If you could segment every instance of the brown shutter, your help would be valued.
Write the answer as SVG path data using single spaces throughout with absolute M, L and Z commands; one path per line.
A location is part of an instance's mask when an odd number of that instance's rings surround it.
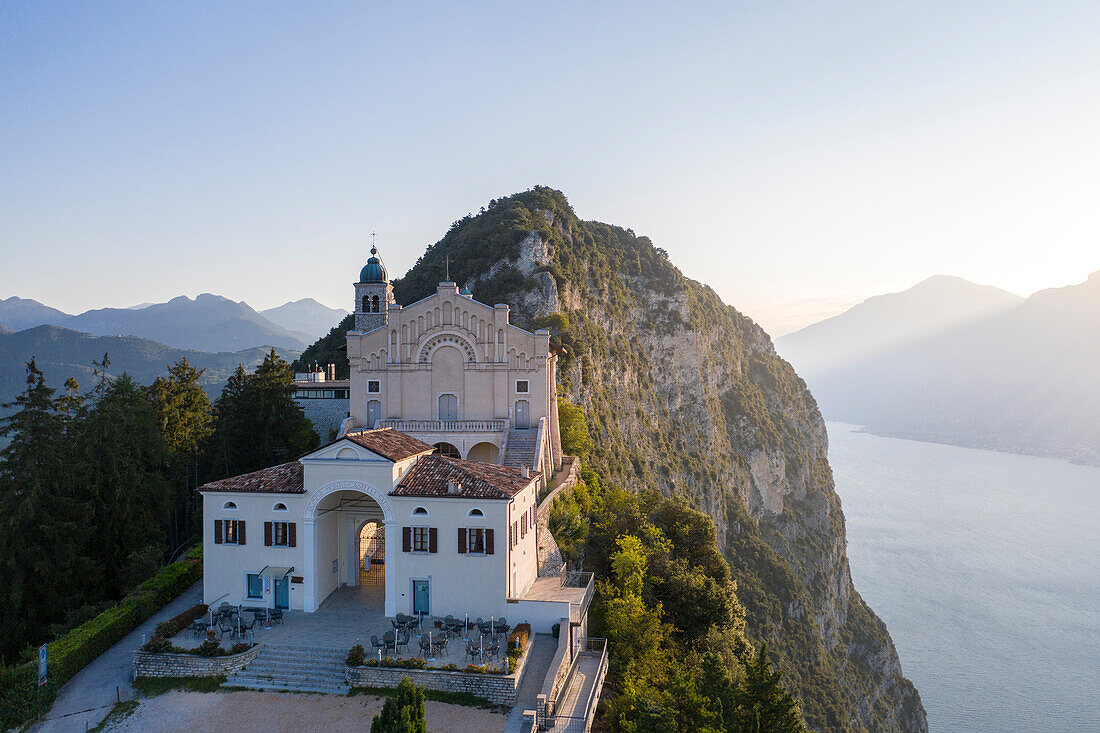
M 288 528 L 288 543 L 289 547 L 296 547 L 296 523 L 289 523 Z
M 509 527 L 509 549 L 512 549 L 514 546 L 514 521 Z
M 490 528 L 485 530 L 485 554 L 490 555 L 494 554 L 494 530 Z
M 438 549 L 438 539 L 437 537 L 438 533 L 437 528 L 431 527 L 429 530 L 429 553 L 437 553 Z
M 223 521 L 219 519 L 214 521 L 214 540 L 215 544 L 223 544 Z
M 264 524 L 264 545 L 270 547 L 273 543 L 273 523 L 267 520 Z
M 245 520 L 237 520 L 238 536 L 238 545 L 244 546 L 246 542 L 245 527 Z
M 458 528 L 458 554 L 465 554 L 467 551 L 467 539 L 466 528 Z
M 412 551 L 412 528 L 407 526 L 402 528 L 402 551 L 407 553 Z

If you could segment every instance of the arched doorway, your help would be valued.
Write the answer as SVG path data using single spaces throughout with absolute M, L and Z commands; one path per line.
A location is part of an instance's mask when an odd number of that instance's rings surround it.
M 385 525 L 381 522 L 372 520 L 363 523 L 358 536 L 358 563 L 359 567 L 358 584 L 364 586 L 385 586 Z
M 446 442 L 439 442 L 434 445 L 438 454 L 446 457 L 457 458 L 461 458 L 460 452 L 456 446 Z
M 467 457 L 468 460 L 496 464 L 499 457 L 499 448 L 495 444 L 488 442 L 481 442 L 472 447 Z

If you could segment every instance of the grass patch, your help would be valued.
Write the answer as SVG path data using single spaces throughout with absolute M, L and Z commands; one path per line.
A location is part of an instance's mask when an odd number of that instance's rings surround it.
M 95 727 L 90 729 L 89 733 L 94 733 L 104 731 L 107 725 L 123 720 L 131 715 L 139 705 L 139 701 L 135 699 L 131 699 L 116 703 L 104 719 Z
M 496 710 L 502 708 L 488 700 L 466 692 L 448 692 L 423 689 L 424 699 L 449 704 L 460 705 L 479 709 Z M 347 694 L 350 697 L 361 695 L 369 695 L 386 698 L 395 694 L 397 688 L 362 686 L 364 687 L 352 687 Z
M 212 677 L 201 677 L 197 676 L 185 677 L 141 677 L 134 680 L 133 685 L 144 697 L 154 697 L 175 690 L 207 693 L 221 691 L 221 684 L 225 682 L 227 678 L 224 674 Z

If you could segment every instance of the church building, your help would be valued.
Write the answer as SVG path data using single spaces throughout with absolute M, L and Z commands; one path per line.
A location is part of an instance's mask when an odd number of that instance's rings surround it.
M 378 585 L 385 613 L 526 618 L 540 631 L 570 614 L 569 601 L 541 590 L 561 585 L 556 577 L 539 585 L 539 550 L 554 543 L 537 522 L 538 496 L 562 462 L 555 390 L 556 357 L 545 329 L 532 333 L 510 324 L 507 304 L 485 305 L 451 282 L 440 282 L 434 294 L 406 306 L 397 304 L 384 266 L 374 249 L 355 286 L 354 328 L 346 337 L 350 367 L 347 412 L 336 439 L 297 460 L 202 486 L 204 529 L 204 600 L 314 612 L 338 587 Z

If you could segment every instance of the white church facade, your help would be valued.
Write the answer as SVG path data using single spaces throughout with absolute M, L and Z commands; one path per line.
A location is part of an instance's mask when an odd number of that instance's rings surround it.
M 554 373 L 556 362 L 547 331 L 528 332 L 509 323 L 507 305 L 483 305 L 448 281 L 439 284 L 434 294 L 405 308 L 395 303 L 384 267 L 374 251 L 356 284 L 355 328 L 347 336 L 350 366 L 348 414 L 337 439 L 292 462 L 203 485 L 204 601 L 314 612 L 337 588 L 362 584 L 378 585 L 385 614 L 500 616 L 529 620 L 539 632 L 570 614 L 569 597 L 543 592 L 559 579 L 539 578 L 539 552 L 554 542 L 537 522 L 537 498 L 561 463 Z

